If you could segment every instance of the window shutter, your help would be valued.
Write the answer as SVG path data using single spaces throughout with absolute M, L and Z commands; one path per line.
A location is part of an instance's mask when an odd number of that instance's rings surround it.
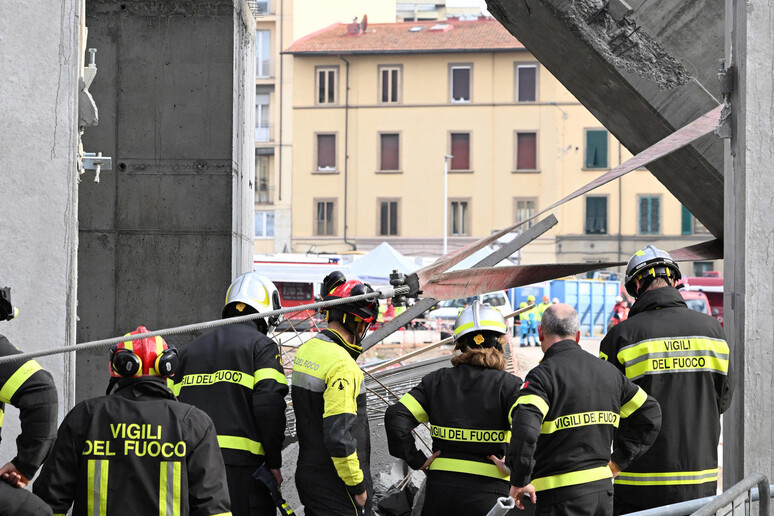
M 470 101 L 470 68 L 452 68 L 452 100 L 457 101 Z
M 451 136 L 451 153 L 453 157 L 451 161 L 451 170 L 470 170 L 469 149 L 470 139 L 470 135 L 466 133 L 453 133 Z
M 399 170 L 399 134 L 381 134 L 381 159 L 380 170 Z
M 521 66 L 517 68 L 518 80 L 518 102 L 534 102 L 536 99 L 536 88 L 537 68 L 533 66 Z
M 692 234 L 693 230 L 692 218 L 694 218 L 690 212 L 685 206 L 681 206 L 681 233 L 684 235 L 688 235 Z
M 335 135 L 318 135 L 318 169 L 335 169 L 336 164 L 335 153 Z
M 517 170 L 533 170 L 537 169 L 536 156 L 536 133 L 519 133 L 517 136 Z
M 607 156 L 608 152 L 607 145 L 607 130 L 588 130 L 586 133 L 586 159 L 585 168 L 607 168 Z
M 398 203 L 393 201 L 389 203 L 390 210 L 390 214 L 389 235 L 397 235 L 398 233 L 397 229 L 398 213 Z
M 380 235 L 388 235 L 388 202 L 380 202 Z

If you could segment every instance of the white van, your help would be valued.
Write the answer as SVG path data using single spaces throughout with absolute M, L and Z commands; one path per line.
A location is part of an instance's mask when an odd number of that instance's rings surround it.
M 514 311 L 504 290 L 486 294 L 439 302 L 438 308 L 434 309 L 427 313 L 426 318 L 430 321 L 445 322 L 449 322 L 453 325 L 461 309 L 477 300 L 496 308 L 505 316 Z M 512 318 L 505 321 L 508 327 L 513 326 L 513 319 Z

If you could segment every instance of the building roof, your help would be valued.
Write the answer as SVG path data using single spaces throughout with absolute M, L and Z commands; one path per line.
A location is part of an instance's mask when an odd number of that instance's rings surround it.
M 525 50 L 524 46 L 496 20 L 490 18 L 482 20 L 466 21 L 455 20 L 368 24 L 365 32 L 359 35 L 348 35 L 348 24 L 337 23 L 295 41 L 284 53 L 296 55 L 339 55 L 474 52 L 496 52 Z

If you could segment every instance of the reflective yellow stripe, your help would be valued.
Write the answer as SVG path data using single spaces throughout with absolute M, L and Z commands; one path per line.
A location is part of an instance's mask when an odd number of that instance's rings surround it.
M 233 449 L 247 451 L 256 455 L 264 455 L 264 451 L 262 443 L 243 437 L 219 435 L 217 437 L 219 445 L 222 448 Z
M 499 321 L 480 321 L 479 326 L 483 328 L 480 329 L 488 329 L 485 327 L 493 327 L 505 329 L 506 325 Z M 469 329 L 474 326 L 474 322 L 470 322 L 460 326 L 454 330 L 454 336 L 461 332 Z
M 698 484 L 712 482 L 716 482 L 718 477 L 718 468 L 698 471 L 676 472 L 640 473 L 623 472 L 613 481 L 617 484 L 640 486 L 667 485 L 681 485 Z
M 284 374 L 272 368 L 261 368 L 263 369 L 256 370 L 254 374 L 254 384 L 256 384 L 260 381 L 266 379 L 273 379 L 277 382 L 281 384 L 287 385 L 287 380 Z
M 516 401 L 510 408 L 508 412 L 508 419 L 509 425 L 512 425 L 513 421 L 513 412 L 515 409 L 518 403 L 518 401 Z
M 232 516 L 232 513 L 230 512 L 226 512 L 224 513 L 220 513 L 210 516 Z
M 87 512 L 88 516 L 106 516 L 107 499 L 108 491 L 108 472 L 109 460 L 89 460 L 87 466 Z
M 209 374 L 205 373 L 201 374 L 190 374 L 183 377 L 180 381 L 175 383 L 172 390 L 175 395 L 178 395 L 182 387 L 209 385 L 221 382 L 234 383 L 253 390 L 255 381 L 253 376 L 239 371 L 225 370 L 221 370 Z
M 544 421 L 541 426 L 541 434 L 548 434 L 565 429 L 593 425 L 611 425 L 617 428 L 619 424 L 619 415 L 613 412 L 607 411 L 593 411 L 589 412 L 579 413 L 565 415 L 550 421 Z
M 637 393 L 627 402 L 621 407 L 620 413 L 622 418 L 627 418 L 642 406 L 642 405 L 647 399 L 647 394 L 642 388 L 638 388 Z
M 637 359 L 646 357 L 653 358 L 684 356 L 716 356 L 720 358 L 726 358 L 729 353 L 728 343 L 722 339 L 699 336 L 686 336 L 683 337 L 652 339 L 639 342 L 623 347 L 616 355 L 621 364 L 629 365 Z
M 472 474 L 509 481 L 510 476 L 502 472 L 493 464 L 488 464 L 467 460 L 438 457 L 433 461 L 429 467 L 430 470 L 443 471 L 447 471 Z
M 472 429 L 445 427 L 431 425 L 431 436 L 435 438 L 452 441 L 487 443 L 506 443 L 510 442 L 511 432 L 508 430 L 488 430 Z
M 354 452 L 346 457 L 331 457 L 338 475 L 344 482 L 348 486 L 354 486 L 363 481 L 364 476 L 359 464 L 359 460 L 357 456 L 357 452 Z
M 543 418 L 545 418 L 549 410 L 549 406 L 547 402 L 540 397 L 536 395 L 522 395 L 517 399 L 516 404 L 517 405 L 521 404 L 522 405 L 530 404 L 536 407 L 541 413 Z
M 729 361 L 728 360 L 709 356 L 690 356 L 686 357 L 649 358 L 629 367 L 626 367 L 626 376 L 631 379 L 635 379 L 645 375 L 697 371 L 706 371 L 727 374 Z
M 34 360 L 29 360 L 16 370 L 6 382 L 0 390 L 0 402 L 6 403 L 10 403 L 11 399 L 16 392 L 24 383 L 31 376 L 36 372 L 42 369 L 39 363 Z
M 561 487 L 586 483 L 607 478 L 612 478 L 612 472 L 608 466 L 594 468 L 533 479 L 531 483 L 535 488 L 536 492 Z
M 4 412 L 3 408 L 0 408 L 0 427 L 1 429 L 3 424 L 4 418 Z
M 421 423 L 429 421 L 429 417 L 422 406 L 410 393 L 407 393 L 398 401 L 402 404 L 408 409 L 419 423 Z
M 168 484 L 167 477 L 168 479 L 167 467 L 169 463 L 163 460 L 160 464 L 159 485 L 159 516 L 167 516 L 167 511 L 168 505 L 167 501 L 168 497 Z
M 181 467 L 181 462 L 167 462 L 165 461 L 160 463 L 159 488 L 159 516 L 180 516 Z
M 181 462 L 173 462 L 173 512 L 172 516 L 180 516 L 180 511 L 181 503 L 180 505 L 181 489 Z

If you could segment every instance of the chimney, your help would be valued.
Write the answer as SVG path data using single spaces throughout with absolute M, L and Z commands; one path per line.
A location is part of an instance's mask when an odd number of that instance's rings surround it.
M 353 22 L 347 25 L 347 36 L 358 36 L 362 35 L 363 31 L 363 25 L 357 21 L 357 17 L 353 18 Z

